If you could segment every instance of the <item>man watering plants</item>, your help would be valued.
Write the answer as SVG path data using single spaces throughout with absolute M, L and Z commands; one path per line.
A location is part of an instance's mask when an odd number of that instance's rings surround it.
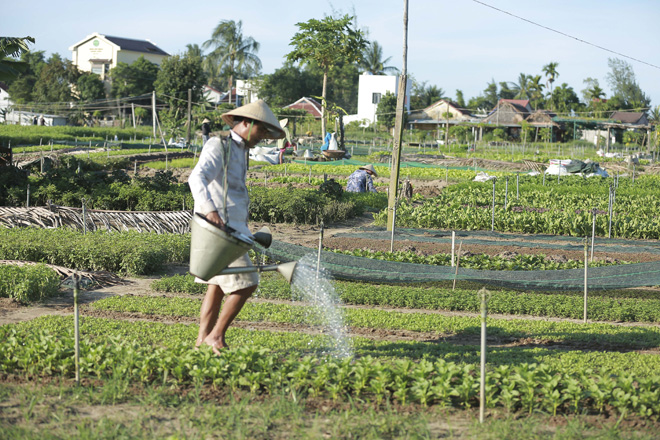
M 356 192 L 360 193 L 369 192 L 377 192 L 373 184 L 372 176 L 377 177 L 377 174 L 372 164 L 359 167 L 359 168 L 349 176 L 346 191 L 349 192 Z
M 279 139 L 284 137 L 284 133 L 275 116 L 262 99 L 222 114 L 222 119 L 232 129 L 226 138 L 212 137 L 204 146 L 198 162 L 191 174 L 188 181 L 194 200 L 194 211 L 204 216 L 210 222 L 221 228 L 229 227 L 251 238 L 252 234 L 248 228 L 249 208 L 249 200 L 246 182 L 248 163 L 248 150 L 264 139 Z M 206 344 L 210 346 L 217 355 L 220 349 L 227 348 L 225 333 L 248 299 L 257 288 L 259 281 L 258 273 L 250 273 L 214 276 L 207 281 L 196 278 L 196 282 L 208 283 L 207 291 L 201 307 L 200 324 L 196 347 Z M 246 253 L 229 265 L 232 267 L 253 265 Z

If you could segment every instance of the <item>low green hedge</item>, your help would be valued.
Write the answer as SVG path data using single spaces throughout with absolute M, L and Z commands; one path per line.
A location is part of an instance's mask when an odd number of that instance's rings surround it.
M 250 219 L 254 221 L 276 223 L 316 224 L 322 221 L 326 223 L 341 221 L 361 215 L 365 210 L 365 205 L 358 200 L 352 199 L 347 194 L 338 199 L 333 198 L 316 190 L 285 188 L 267 188 L 254 186 L 250 188 Z
M 13 298 L 25 302 L 37 300 L 49 297 L 55 295 L 58 291 L 60 283 L 60 279 L 57 273 L 52 269 L 42 264 L 21 266 L 15 265 L 0 265 L 0 297 Z
M 190 235 L 163 234 L 130 232 L 112 233 L 99 231 L 84 233 L 66 229 L 51 229 L 23 228 L 21 229 L 0 229 L 0 259 L 21 260 L 48 263 L 83 270 L 104 270 L 127 275 L 138 275 L 159 272 L 165 263 L 172 262 L 183 263 L 189 261 L 190 245 Z

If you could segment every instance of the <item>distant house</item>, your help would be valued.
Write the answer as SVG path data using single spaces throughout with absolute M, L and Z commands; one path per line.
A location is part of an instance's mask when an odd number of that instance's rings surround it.
M 357 114 L 345 116 L 343 120 L 345 124 L 354 121 L 362 121 L 366 120 L 372 123 L 378 119 L 376 114 L 377 106 L 381 98 L 388 92 L 398 97 L 399 89 L 399 76 L 393 75 L 372 75 L 368 73 L 364 73 L 359 76 L 358 93 Z M 404 109 L 406 113 L 410 112 L 410 95 L 412 87 L 412 80 L 408 79 L 405 92 Z
M 437 129 L 438 125 L 443 125 L 447 124 L 452 125 L 463 122 L 470 121 L 474 119 L 470 112 L 466 109 L 461 108 L 459 105 L 449 100 L 441 99 L 420 111 L 412 112 L 408 118 L 408 122 L 413 128 L 427 130 Z
M 284 107 L 285 108 L 298 109 L 307 111 L 310 115 L 317 119 L 320 119 L 322 115 L 321 110 L 321 104 L 317 101 L 312 98 L 307 97 L 303 97 L 295 102 Z
M 624 112 L 616 111 L 611 114 L 610 119 L 625 124 L 645 126 L 649 125 L 649 120 L 645 113 L 641 112 Z
M 508 127 L 519 127 L 521 122 L 527 118 L 532 111 L 528 100 L 500 99 L 496 107 L 492 109 L 488 116 L 481 121 L 486 124 Z
M 226 92 L 222 92 L 208 85 L 203 85 L 203 95 L 206 101 L 214 105 L 219 105 L 222 99 L 226 94 Z
M 559 127 L 559 124 L 552 119 L 557 116 L 554 112 L 547 110 L 536 110 L 527 117 L 526 121 L 530 126 L 539 127 Z
M 10 124 L 23 125 L 34 125 L 35 118 L 38 120 L 43 117 L 45 126 L 63 126 L 67 124 L 67 117 L 58 115 L 48 114 L 44 114 L 33 112 L 16 110 L 6 114 L 6 122 Z
M 0 120 L 4 120 L 4 112 L 12 103 L 9 96 L 8 91 L 8 87 L 4 82 L 0 82 Z
M 167 53 L 148 40 L 140 40 L 104 35 L 94 32 L 69 48 L 72 52 L 72 62 L 79 70 L 99 74 L 103 80 L 108 72 L 120 62 L 131 64 L 142 56 L 147 60 L 160 66 L 164 58 L 169 57 Z

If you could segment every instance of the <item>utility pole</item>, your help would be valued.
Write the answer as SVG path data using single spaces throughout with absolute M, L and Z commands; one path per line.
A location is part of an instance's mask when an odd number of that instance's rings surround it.
M 191 107 L 192 91 L 189 87 L 188 92 L 188 104 L 187 125 L 187 130 L 186 145 L 190 145 L 191 133 Z
M 391 232 L 394 227 L 394 212 L 398 191 L 398 184 L 401 153 L 401 144 L 403 132 L 403 120 L 404 104 L 406 95 L 407 79 L 407 45 L 408 23 L 408 0 L 404 0 L 404 4 L 403 25 L 404 29 L 402 74 L 399 79 L 399 85 L 397 99 L 395 127 L 392 155 L 392 163 L 390 175 L 390 182 L 388 200 L 387 230 Z
M 153 138 L 156 139 L 156 125 L 157 121 L 156 106 L 156 98 L 155 91 L 153 91 L 152 96 L 152 111 L 153 131 Z

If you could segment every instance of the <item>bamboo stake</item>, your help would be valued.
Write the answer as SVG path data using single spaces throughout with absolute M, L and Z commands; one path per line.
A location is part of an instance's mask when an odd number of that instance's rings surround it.
M 478 293 L 481 294 L 481 330 L 480 377 L 480 412 L 479 419 L 480 423 L 484 422 L 486 398 L 485 388 L 487 345 L 487 327 L 486 323 L 487 313 L 487 291 L 483 286 Z
M 588 262 L 587 258 L 588 250 L 588 237 L 585 237 L 584 256 L 584 301 L 583 322 L 587 324 L 587 308 L 588 286 Z
M 79 291 L 79 284 L 77 270 L 73 275 L 73 285 L 74 307 L 74 352 L 75 374 L 75 380 L 76 384 L 80 385 L 79 357 L 80 349 L 79 317 L 78 299 Z
M 456 280 L 459 267 L 462 244 L 462 240 L 459 244 L 459 249 L 457 257 L 455 273 L 452 290 L 455 290 Z

